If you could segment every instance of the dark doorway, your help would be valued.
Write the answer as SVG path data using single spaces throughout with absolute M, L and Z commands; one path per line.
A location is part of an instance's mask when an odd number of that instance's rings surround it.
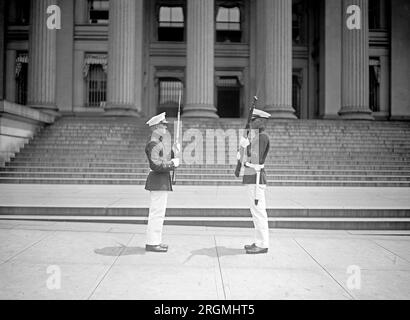
M 218 87 L 218 96 L 217 100 L 218 112 L 219 117 L 224 118 L 240 118 L 240 87 Z
M 241 115 L 241 85 L 236 76 L 219 76 L 217 82 L 217 105 L 218 113 L 219 117 L 224 118 L 239 118 Z

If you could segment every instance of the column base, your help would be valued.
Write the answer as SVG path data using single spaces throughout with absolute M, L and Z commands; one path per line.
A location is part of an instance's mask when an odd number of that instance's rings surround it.
M 135 108 L 135 106 L 131 105 L 119 105 L 121 106 L 113 105 L 107 105 L 104 109 L 104 116 L 117 116 L 132 117 L 136 117 L 140 118 L 142 116 L 140 111 Z
M 270 105 L 266 105 L 264 109 L 264 111 L 270 113 L 272 119 L 297 119 L 296 114 L 295 116 L 295 111 L 292 106 L 286 106 Z
M 187 106 L 183 108 L 183 113 L 181 116 L 185 118 L 220 118 L 218 117 L 216 108 L 212 105 L 204 104 L 188 104 Z
M 362 109 L 351 107 L 342 107 L 340 111 L 338 113 L 341 119 L 346 120 L 374 120 L 374 118 L 372 115 L 372 111 L 369 109 Z

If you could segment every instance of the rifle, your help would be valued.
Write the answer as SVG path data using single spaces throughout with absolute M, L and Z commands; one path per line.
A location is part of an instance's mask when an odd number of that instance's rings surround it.
M 180 120 L 181 102 L 181 92 L 180 90 L 179 95 L 178 109 L 177 120 L 177 130 L 176 137 L 174 143 L 176 145 L 178 145 L 179 141 L 180 125 Z M 175 169 L 173 170 L 172 179 L 172 184 L 175 184 L 176 182 L 176 176 Z M 174 157 L 178 158 L 178 157 L 175 153 Z M 179 153 L 178 149 L 177 152 Z
M 243 164 L 246 160 L 246 152 L 245 148 L 239 147 L 238 152 L 239 155 L 237 165 L 235 171 L 235 176 L 238 177 L 240 176 L 241 169 L 243 165 Z M 249 109 L 249 111 L 247 120 L 246 127 L 245 126 L 246 133 L 245 137 L 248 138 L 250 131 L 250 124 L 252 117 L 253 112 L 255 108 L 257 100 L 258 100 L 257 96 L 253 96 L 253 101 Z

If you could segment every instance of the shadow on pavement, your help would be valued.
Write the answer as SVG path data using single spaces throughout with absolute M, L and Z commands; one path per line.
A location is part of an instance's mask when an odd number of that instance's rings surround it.
M 131 255 L 141 255 L 145 254 L 145 248 L 141 247 L 129 247 L 122 246 L 118 247 L 107 247 L 99 249 L 95 249 L 94 251 L 96 254 L 108 256 L 117 256 L 122 255 L 120 256 Z
M 224 246 L 216 246 L 218 247 L 214 247 L 199 249 L 191 251 L 191 255 L 183 262 L 186 263 L 190 260 L 195 256 L 207 256 L 212 258 L 216 257 L 240 255 L 246 254 L 245 250 L 243 249 L 232 248 L 228 248 Z

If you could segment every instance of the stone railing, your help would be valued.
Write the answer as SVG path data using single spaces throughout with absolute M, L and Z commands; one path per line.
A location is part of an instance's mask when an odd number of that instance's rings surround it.
M 0 167 L 4 166 L 6 162 L 20 150 L 24 145 L 28 143 L 30 139 L 34 137 L 34 135 L 46 125 L 54 122 L 56 116 L 53 116 L 26 106 L 21 105 L 9 102 L 4 100 L 0 100 Z

